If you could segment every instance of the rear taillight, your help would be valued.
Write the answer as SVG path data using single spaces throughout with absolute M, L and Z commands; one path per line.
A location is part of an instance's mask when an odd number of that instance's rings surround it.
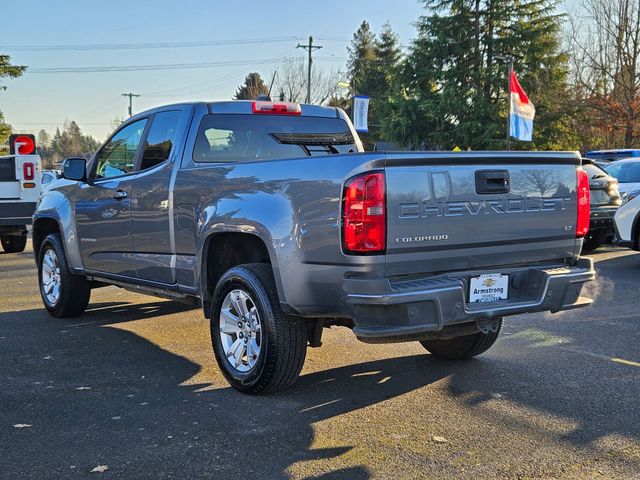
M 345 183 L 343 206 L 343 248 L 346 253 L 384 253 L 386 246 L 386 214 L 385 181 L 384 172 L 360 174 Z
M 299 115 L 302 113 L 300 104 L 292 102 L 282 102 L 260 101 L 254 101 L 252 104 L 252 112 L 258 114 L 266 114 L 289 115 Z
M 35 179 L 35 167 L 34 163 L 29 162 L 25 162 L 24 164 L 23 162 L 23 180 L 27 181 L 31 181 Z
M 579 167 L 577 173 L 577 212 L 576 235 L 578 237 L 584 237 L 587 233 L 589 229 L 590 217 L 590 198 L 589 179 L 587 173 Z

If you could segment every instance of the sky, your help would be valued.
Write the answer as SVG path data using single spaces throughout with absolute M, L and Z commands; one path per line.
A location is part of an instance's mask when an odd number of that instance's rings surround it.
M 307 55 L 303 49 L 296 49 L 297 42 L 306 43 L 309 34 L 323 48 L 314 52 L 314 65 L 328 69 L 345 69 L 348 43 L 363 19 L 369 21 L 374 32 L 379 32 L 385 22 L 389 22 L 405 45 L 415 36 L 414 23 L 424 10 L 419 0 L 306 0 L 269 2 L 249 0 L 238 1 L 194 0 L 112 0 L 108 1 L 88 0 L 2 0 L 3 27 L 0 36 L 0 52 L 11 55 L 13 64 L 30 66 L 21 78 L 1 81 L 8 89 L 0 91 L 0 109 L 15 131 L 35 133 L 42 128 L 52 133 L 67 120 L 75 120 L 84 131 L 102 142 L 111 129 L 113 120 L 127 117 L 128 100 L 120 94 L 131 92 L 141 95 L 133 100 L 134 113 L 159 105 L 190 100 L 225 100 L 231 98 L 247 73 L 257 71 L 265 78 L 270 78 L 278 64 L 286 57 L 298 58 Z M 192 68 L 98 72 L 51 72 L 52 68 L 144 66 L 198 64 L 209 64 L 204 68 Z M 152 44 L 154 48 L 131 48 L 140 44 Z M 195 46 L 174 46 L 195 41 Z M 118 48 L 103 48 L 118 44 Z

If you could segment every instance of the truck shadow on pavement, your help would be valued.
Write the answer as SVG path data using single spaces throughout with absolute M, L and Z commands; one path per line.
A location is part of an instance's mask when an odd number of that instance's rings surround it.
M 577 421 L 582 427 L 577 437 L 567 436 L 569 441 L 583 444 L 608 433 L 623 432 L 639 438 L 640 425 L 625 425 L 623 411 L 635 401 L 631 395 L 609 399 L 609 404 L 599 406 L 607 415 L 593 416 L 590 408 L 584 409 L 589 393 L 579 384 L 564 386 L 562 399 L 558 391 L 535 382 L 524 372 L 525 378 L 518 378 L 506 363 L 478 360 L 454 364 L 432 360 L 427 354 L 365 362 L 303 375 L 292 389 L 273 396 L 249 397 L 226 387 L 206 390 L 207 385 L 182 385 L 202 368 L 198 364 L 163 349 L 139 335 L 109 326 L 182 311 L 190 308 L 170 302 L 134 304 L 116 303 L 93 304 L 85 316 L 70 321 L 53 319 L 41 309 L 0 313 L 0 357 L 2 389 L 0 396 L 0 478 L 60 478 L 87 474 L 97 464 L 110 467 L 104 478 L 290 478 L 289 467 L 313 460 L 332 460 L 350 451 L 354 444 L 312 449 L 315 423 L 361 409 L 427 386 L 445 377 L 450 377 L 450 391 L 473 408 L 497 391 L 514 390 L 510 398 L 516 402 Z M 308 478 L 334 478 L 367 479 L 372 475 L 363 461 L 361 466 L 334 468 L 319 476 L 310 471 Z M 27 428 L 12 428 L 18 424 L 29 424 Z

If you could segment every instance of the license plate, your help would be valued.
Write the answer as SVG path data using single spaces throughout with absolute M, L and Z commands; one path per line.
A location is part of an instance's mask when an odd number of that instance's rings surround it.
M 508 290 L 509 276 L 501 274 L 485 274 L 475 277 L 471 277 L 470 282 L 469 303 L 492 302 L 507 299 L 508 297 Z

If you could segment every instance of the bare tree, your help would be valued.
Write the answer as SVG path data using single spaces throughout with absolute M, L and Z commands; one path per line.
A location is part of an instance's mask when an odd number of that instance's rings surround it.
M 523 185 L 526 189 L 527 193 L 531 191 L 539 193 L 541 197 L 544 197 L 556 188 L 558 184 L 558 180 L 552 171 L 540 169 L 527 169 L 523 171 L 522 180 Z
M 594 124 L 629 148 L 635 144 L 640 137 L 640 55 L 640 3 L 636 0 L 583 0 L 571 23 L 571 38 L 570 42 L 573 60 L 573 77 L 576 88 L 586 107 L 592 112 Z
M 278 96 L 282 101 L 301 102 L 305 101 L 307 86 L 307 65 L 303 58 L 286 58 L 278 68 L 273 92 L 274 96 Z M 326 70 L 315 64 L 312 65 L 311 86 L 311 103 L 320 105 L 325 104 L 335 97 L 339 89 L 338 84 L 341 78 L 341 74 L 339 70 Z

